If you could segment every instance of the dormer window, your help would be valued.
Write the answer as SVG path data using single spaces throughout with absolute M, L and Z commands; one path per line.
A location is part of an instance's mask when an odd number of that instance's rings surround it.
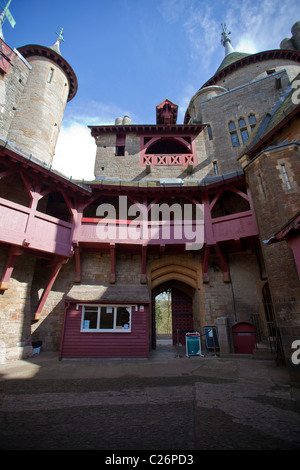
M 156 123 L 159 124 L 176 124 L 177 120 L 177 116 L 178 106 L 171 102 L 170 100 L 166 99 L 161 104 L 156 107 Z

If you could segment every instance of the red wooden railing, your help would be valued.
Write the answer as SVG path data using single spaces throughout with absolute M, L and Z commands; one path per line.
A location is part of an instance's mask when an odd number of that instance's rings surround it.
M 146 166 L 147 163 L 153 166 L 177 166 L 175 165 L 184 166 L 188 166 L 189 163 L 194 164 L 194 158 L 193 154 L 145 154 L 142 158 L 142 163 L 141 161 L 142 166 Z
M 3 242 L 16 245 L 64 256 L 70 256 L 72 245 L 71 235 L 72 233 L 72 224 L 16 203 L 0 198 L 0 241 Z

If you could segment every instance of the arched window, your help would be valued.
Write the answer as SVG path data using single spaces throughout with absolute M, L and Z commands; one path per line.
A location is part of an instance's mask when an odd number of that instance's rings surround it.
M 252 131 L 256 124 L 256 119 L 254 115 L 255 114 L 250 114 L 248 117 L 249 122 L 251 131 Z
M 247 141 L 249 136 L 245 120 L 243 119 L 245 118 L 240 118 L 239 121 L 239 126 L 242 138 L 242 139 L 244 145 Z
M 228 126 L 231 138 L 232 146 L 234 147 L 238 147 L 240 144 L 237 133 L 235 125 L 233 121 L 230 121 L 228 124 Z

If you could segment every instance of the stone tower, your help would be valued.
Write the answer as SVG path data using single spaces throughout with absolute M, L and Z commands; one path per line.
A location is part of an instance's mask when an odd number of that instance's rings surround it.
M 31 68 L 27 82 L 19 101 L 7 136 L 10 142 L 14 144 L 26 153 L 49 165 L 53 158 L 66 104 L 75 96 L 77 89 L 77 79 L 75 73 L 67 62 L 61 55 L 59 47 L 63 38 L 61 29 L 56 42 L 51 48 L 38 45 L 27 45 L 17 49 L 27 61 Z

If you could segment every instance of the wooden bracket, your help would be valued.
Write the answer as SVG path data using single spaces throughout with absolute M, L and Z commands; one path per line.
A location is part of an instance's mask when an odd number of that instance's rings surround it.
M 75 268 L 76 272 L 75 273 L 75 277 L 74 282 L 76 283 L 80 283 L 81 281 L 81 260 L 79 244 L 77 241 L 74 241 L 73 244 L 75 260 Z
M 49 294 L 58 275 L 60 271 L 62 266 L 68 262 L 68 259 L 62 259 L 57 262 L 54 266 L 51 273 L 41 298 L 37 309 L 35 313 L 35 320 L 41 319 L 40 318 L 40 316 Z
M 15 246 L 10 246 L 8 257 L 5 269 L 0 282 L 0 291 L 4 291 L 8 289 L 9 287 L 10 280 L 16 261 L 18 257 L 19 256 L 23 254 L 23 250 L 22 250 Z

